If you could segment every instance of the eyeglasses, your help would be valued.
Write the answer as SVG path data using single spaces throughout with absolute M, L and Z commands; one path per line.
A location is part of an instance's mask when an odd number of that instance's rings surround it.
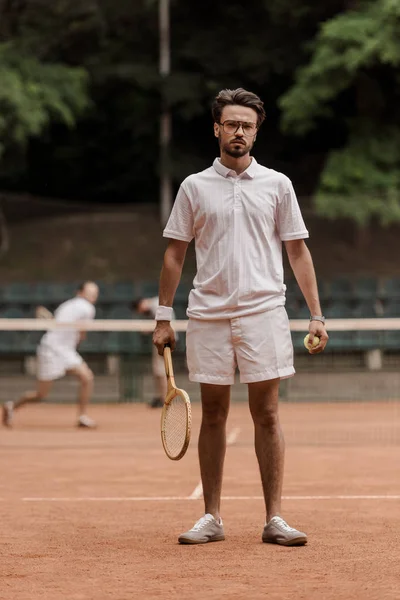
M 225 133 L 230 134 L 236 134 L 240 127 L 242 127 L 243 134 L 247 137 L 252 137 L 256 135 L 257 129 L 257 124 L 250 122 L 244 122 L 231 120 L 227 120 L 222 123 L 219 123 L 222 127 Z

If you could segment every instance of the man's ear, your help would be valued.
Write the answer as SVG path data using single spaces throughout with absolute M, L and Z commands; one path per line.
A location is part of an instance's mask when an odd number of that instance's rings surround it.
M 214 133 L 215 137 L 219 138 L 219 127 L 217 123 L 214 123 Z

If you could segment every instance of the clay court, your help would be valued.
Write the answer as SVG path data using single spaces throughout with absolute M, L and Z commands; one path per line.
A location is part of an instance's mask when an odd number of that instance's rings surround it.
M 399 599 L 400 592 L 400 496 L 399 465 L 400 423 L 397 402 L 364 404 L 310 404 L 282 403 L 281 414 L 287 441 L 283 513 L 288 522 L 308 532 L 309 542 L 305 548 L 286 548 L 261 543 L 264 514 L 257 466 L 253 450 L 251 421 L 245 403 L 233 403 L 229 421 L 229 440 L 223 492 L 223 515 L 227 541 L 199 546 L 179 546 L 176 536 L 193 525 L 202 512 L 201 494 L 196 449 L 200 412 L 197 402 L 194 406 L 195 429 L 187 455 L 179 462 L 170 461 L 164 456 L 159 437 L 159 413 L 137 403 L 92 407 L 100 426 L 96 431 L 74 430 L 75 407 L 71 405 L 31 406 L 19 414 L 15 429 L 1 431 L 1 573 L 0 600 L 130 600 L 134 598 L 201 598 L 339 600 Z

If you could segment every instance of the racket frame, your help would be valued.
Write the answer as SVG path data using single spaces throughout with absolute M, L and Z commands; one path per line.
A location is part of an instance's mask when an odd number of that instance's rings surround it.
M 192 421 L 191 404 L 189 396 L 185 390 L 176 387 L 172 363 L 171 348 L 166 346 L 163 353 L 168 387 L 167 393 L 162 410 L 161 419 L 161 437 L 164 450 L 167 456 L 172 460 L 178 460 L 182 458 L 186 452 L 190 442 Z M 185 439 L 180 452 L 175 456 L 171 455 L 167 447 L 165 432 L 166 414 L 171 403 L 176 396 L 179 396 L 184 401 L 186 413 L 186 430 Z

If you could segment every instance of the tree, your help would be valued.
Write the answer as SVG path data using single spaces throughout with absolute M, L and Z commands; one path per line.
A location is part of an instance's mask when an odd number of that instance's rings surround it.
M 90 109 L 76 115 L 76 128 L 53 122 L 29 142 L 26 169 L 13 181 L 3 176 L 2 185 L 12 185 L 35 193 L 100 201 L 158 201 L 159 118 L 161 105 L 161 82 L 158 73 L 158 31 L 157 0 L 51 0 L 0 0 L 9 7 L 7 18 L 0 21 L 0 36 L 18 46 L 19 52 L 36 58 L 40 64 L 55 64 L 70 68 L 78 67 L 88 74 L 88 87 L 91 103 Z M 338 148 L 348 134 L 348 123 L 338 115 L 334 104 L 331 131 L 345 131 L 340 141 L 327 134 L 321 141 L 310 135 L 300 142 L 279 129 L 280 112 L 276 102 L 292 84 L 294 71 L 310 59 L 309 43 L 317 33 L 321 22 L 330 22 L 354 0 L 327 0 L 317 3 L 313 0 L 233 0 L 227 4 L 222 0 L 205 0 L 200 4 L 171 0 L 172 72 L 163 89 L 173 116 L 172 173 L 176 185 L 189 173 L 204 168 L 217 150 L 212 133 L 210 106 L 213 95 L 223 87 L 246 87 L 260 94 L 265 102 L 268 117 L 257 142 L 257 157 L 261 162 L 286 173 L 293 179 L 300 194 L 308 195 L 314 189 L 326 151 Z
M 0 90 L 0 160 L 6 151 L 18 148 L 23 151 L 31 137 L 41 135 L 50 124 L 56 121 L 61 122 L 70 127 L 75 125 L 77 116 L 88 106 L 87 83 L 87 75 L 82 68 L 73 68 L 58 64 L 43 63 L 33 56 L 20 52 L 12 43 L 2 43 L 0 47 L 0 78 L 2 83 Z
M 283 113 L 283 128 L 285 132 L 305 137 L 316 128 L 322 137 L 332 135 L 333 142 L 320 179 L 316 199 L 316 207 L 319 214 L 334 218 L 342 216 L 350 217 L 361 226 L 366 226 L 372 217 L 376 217 L 383 225 L 400 219 L 400 0 L 371 0 L 357 3 L 357 6 L 323 24 L 313 46 L 310 62 L 297 72 L 295 83 L 281 99 L 280 103 Z

